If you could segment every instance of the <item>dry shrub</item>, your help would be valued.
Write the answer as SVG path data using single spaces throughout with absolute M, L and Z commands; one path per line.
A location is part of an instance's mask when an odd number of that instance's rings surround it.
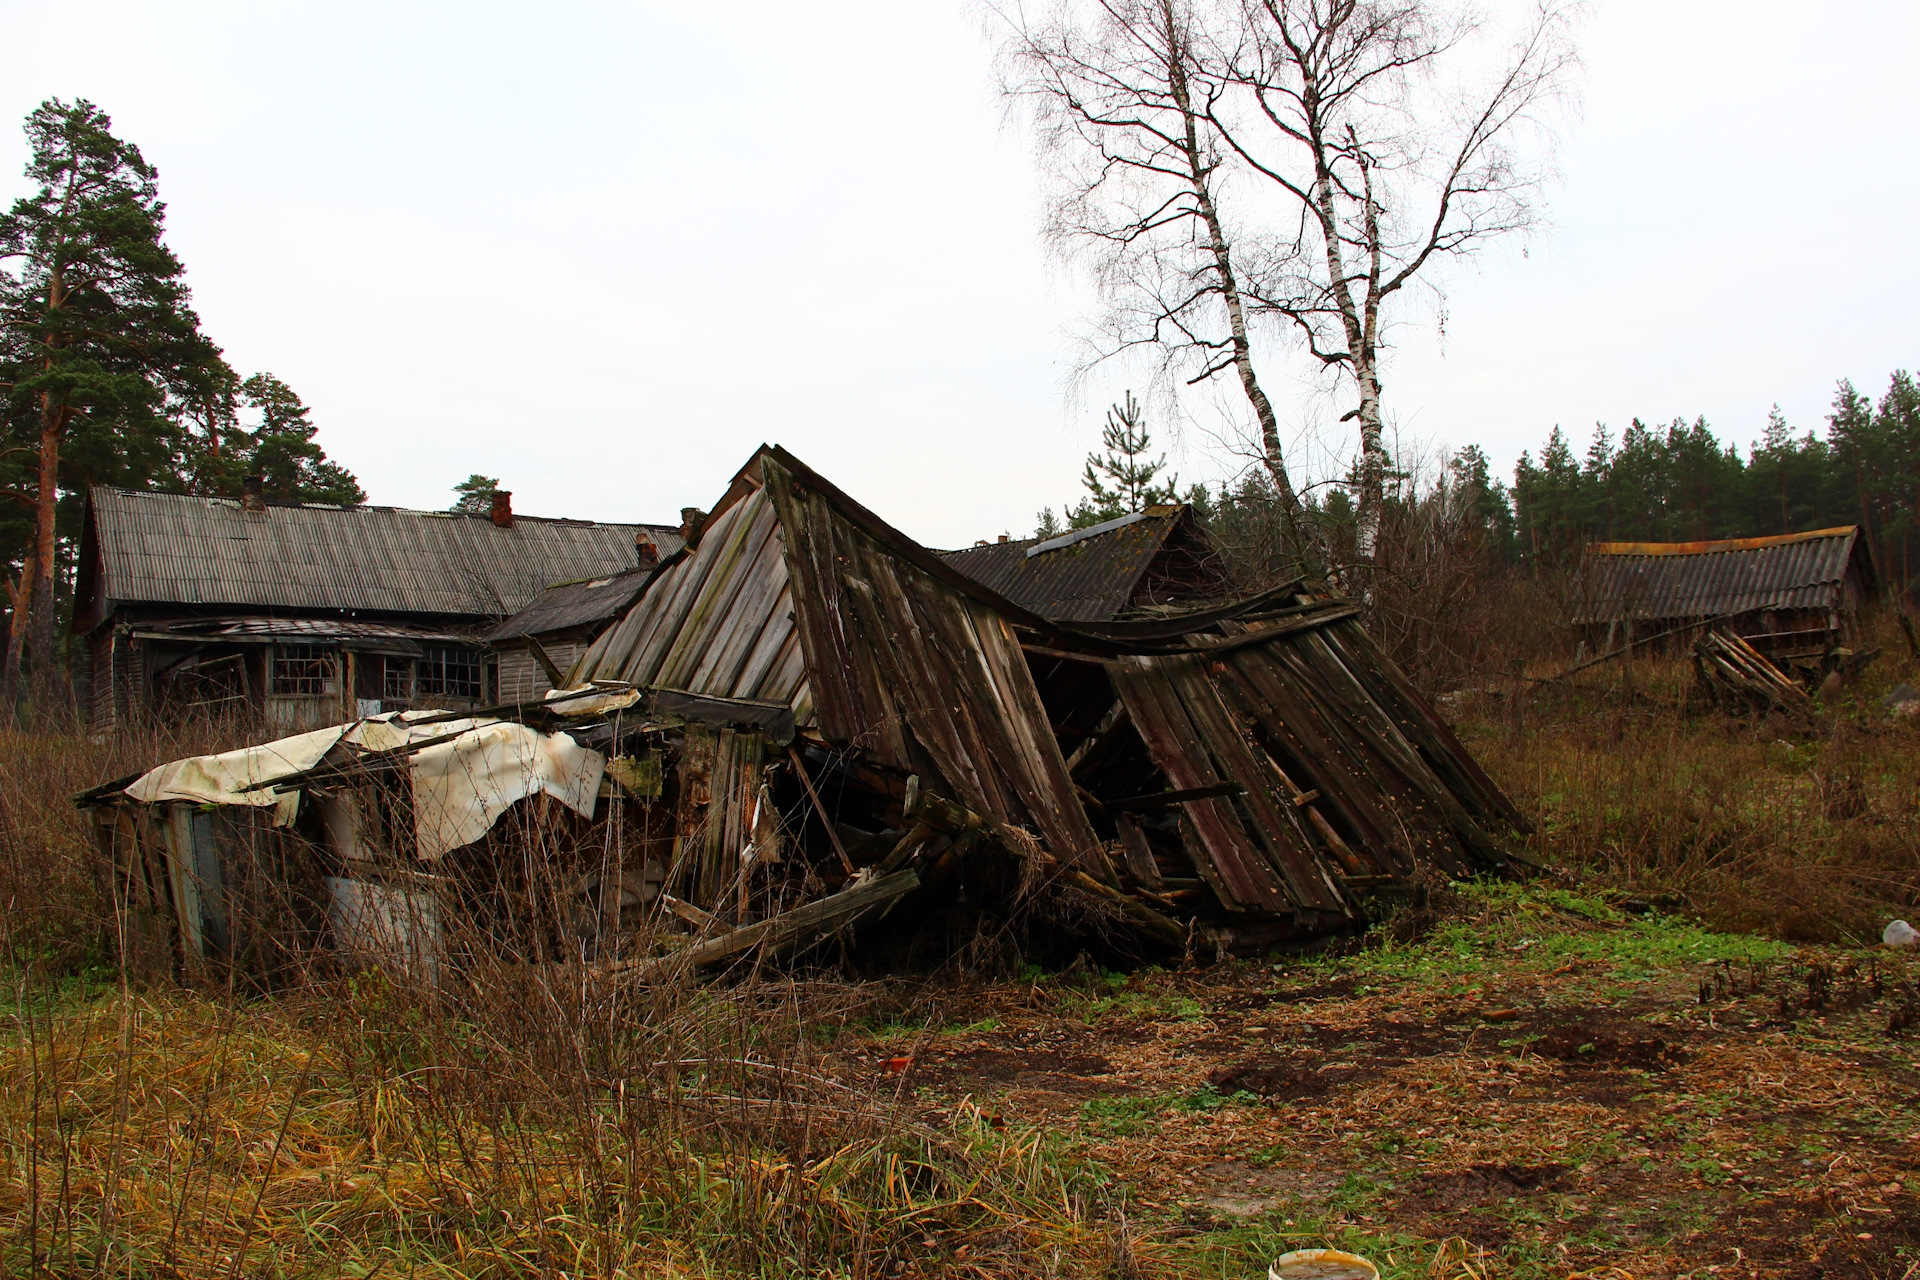
M 1558 866 L 1636 890 L 1678 891 L 1716 927 L 1811 940 L 1868 939 L 1892 917 L 1912 911 L 1920 899 L 1920 725 L 1889 717 L 1877 700 L 1896 682 L 1920 683 L 1920 672 L 1891 619 L 1880 619 L 1870 640 L 1883 654 L 1860 679 L 1809 720 L 1778 715 L 1735 718 L 1704 709 L 1693 695 L 1693 671 L 1684 656 L 1606 664 L 1559 685 L 1534 685 L 1519 732 L 1505 695 L 1458 702 L 1470 747 L 1540 826 L 1532 841 L 1536 853 Z
M 274 972 L 267 996 L 242 971 L 197 970 L 193 984 L 139 987 L 121 976 L 55 981 L 75 957 L 106 959 L 87 825 L 67 797 L 88 785 L 170 757 L 254 737 L 238 729 L 197 742 L 2 738 L 0 752 L 14 1014 L 0 1050 L 0 1272 L 12 1275 L 730 1275 L 1099 1274 L 1112 1257 L 1098 1177 L 1068 1158 L 1057 1136 L 997 1127 L 967 1106 L 931 1124 L 907 1107 L 902 1078 L 834 1056 L 832 1040 L 874 998 L 870 989 L 750 971 L 708 983 L 598 971 L 574 905 L 579 866 L 602 852 L 538 805 L 521 806 L 509 823 L 521 911 L 514 934 L 479 916 L 440 919 L 450 960 L 430 982 L 393 967 L 356 971 L 317 947 Z
M 83 789 L 183 756 L 230 749 L 262 738 L 260 726 L 252 720 L 192 720 L 169 726 L 161 725 L 89 735 L 35 734 L 0 729 L 0 959 L 13 966 L 35 964 L 54 972 L 68 972 L 85 960 L 104 961 L 109 909 L 94 872 L 94 849 L 86 818 L 69 800 Z

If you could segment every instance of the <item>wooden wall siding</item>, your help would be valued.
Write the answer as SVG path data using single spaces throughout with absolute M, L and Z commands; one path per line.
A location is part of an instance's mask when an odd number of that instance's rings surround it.
M 499 702 L 532 700 L 542 698 L 553 687 L 544 670 L 528 649 L 521 647 L 509 647 L 498 650 L 496 675 Z M 547 653 L 564 673 L 580 656 L 586 647 L 577 642 L 545 642 Z
M 1055 856 L 1105 875 L 1106 861 L 1073 787 L 1017 637 L 1006 619 L 914 566 L 837 512 L 826 496 L 800 485 L 772 456 L 762 455 L 763 493 L 771 494 L 787 536 L 790 588 L 821 730 L 828 739 L 857 746 L 881 763 L 917 772 L 916 745 L 957 799 L 1001 827 L 1032 831 Z
M 713 696 L 783 702 L 793 708 L 797 722 L 806 722 L 810 705 L 803 654 L 794 631 L 782 533 L 772 506 L 757 489 L 718 514 L 704 531 L 697 550 L 663 571 L 627 615 L 592 644 L 567 674 L 570 685 L 593 679 L 617 679 L 643 686 L 679 689 Z

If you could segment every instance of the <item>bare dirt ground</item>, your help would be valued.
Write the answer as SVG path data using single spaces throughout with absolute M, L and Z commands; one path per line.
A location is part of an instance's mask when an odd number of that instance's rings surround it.
M 1088 967 L 1005 985 L 904 995 L 891 1011 L 848 1026 L 833 1048 L 844 1076 L 897 1090 L 932 1122 L 975 1107 L 993 1124 L 1045 1134 L 1105 1175 L 1111 1215 L 1126 1215 L 1139 1274 L 1259 1275 L 1275 1252 L 1328 1241 L 1369 1254 L 1388 1276 L 1920 1277 L 1920 1044 L 1910 1030 L 1920 1012 L 1905 953 L 1790 946 L 1706 931 L 1683 918 L 1549 890 L 1493 888 L 1453 900 L 1442 923 L 1417 941 L 1364 948 L 1342 957 L 1291 958 L 1119 976 Z

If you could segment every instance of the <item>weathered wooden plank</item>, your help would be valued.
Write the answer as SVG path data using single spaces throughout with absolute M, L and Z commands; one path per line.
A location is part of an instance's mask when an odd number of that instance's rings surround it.
M 1107 670 L 1154 762 L 1177 790 L 1215 786 L 1222 780 L 1185 711 L 1158 666 L 1188 659 L 1133 657 L 1114 660 Z M 1198 870 L 1229 909 L 1286 912 L 1292 906 L 1284 887 L 1227 802 L 1217 799 L 1190 802 L 1181 806 L 1185 821 L 1191 824 L 1199 847 L 1188 850 Z
M 1396 827 L 1419 838 L 1419 849 L 1451 875 L 1469 874 L 1477 858 L 1459 836 L 1477 834 L 1477 828 L 1397 731 L 1381 732 L 1382 714 L 1355 682 L 1313 635 L 1295 644 L 1269 649 L 1297 673 L 1301 686 L 1324 707 L 1337 708 L 1336 730 L 1348 739 L 1351 757 L 1363 761 L 1377 788 L 1395 804 Z M 1464 832 L 1445 809 L 1449 804 L 1467 824 Z
M 1017 822 L 1020 816 L 1011 812 L 980 728 L 969 708 L 979 701 L 965 681 L 957 679 L 950 660 L 952 617 L 941 601 L 909 599 L 909 578 L 905 583 L 880 556 L 875 563 L 862 565 L 875 579 L 870 585 L 874 612 L 865 624 L 876 632 L 883 629 L 882 611 L 899 620 L 877 647 L 889 681 L 897 689 L 902 712 L 918 740 L 942 772 L 942 783 L 969 807 L 1000 822 Z
M 704 536 L 695 560 L 710 563 L 707 579 L 679 627 L 678 633 L 668 648 L 653 682 L 676 688 L 696 688 L 694 674 L 724 631 L 741 621 L 733 608 L 752 574 L 759 553 L 773 533 L 777 514 L 761 492 L 752 493 L 726 512 Z
M 681 622 L 704 584 L 709 562 L 690 552 L 689 557 L 671 570 L 672 577 L 657 581 L 636 607 L 633 617 L 638 618 L 639 626 L 618 666 L 605 674 L 639 685 L 650 685 L 655 682 L 661 660 L 674 640 Z
M 1329 629 L 1325 639 L 1346 658 L 1355 659 L 1367 666 L 1404 704 L 1399 717 L 1411 735 L 1430 735 L 1431 742 L 1421 744 L 1438 760 L 1444 760 L 1462 776 L 1454 785 L 1458 792 L 1475 795 L 1483 812 L 1497 816 L 1523 832 L 1531 829 L 1531 823 L 1483 769 L 1440 714 L 1357 622 Z
M 962 602 L 962 612 L 985 660 L 985 668 L 1006 714 L 1004 725 L 1020 750 L 1021 776 L 1016 780 L 1023 797 L 1040 822 L 1043 837 L 1056 855 L 1109 879 L 1113 873 L 1077 795 L 1048 716 L 1012 627 L 1001 616 L 971 601 Z
M 1320 712 L 1309 699 L 1297 699 L 1289 685 L 1292 675 L 1263 648 L 1236 652 L 1229 664 L 1229 672 L 1240 685 L 1240 696 L 1234 700 L 1257 717 L 1276 745 L 1283 744 L 1291 759 L 1279 762 L 1288 775 L 1320 792 L 1364 846 L 1387 847 L 1389 836 L 1388 817 L 1378 809 L 1379 795 L 1363 764 L 1350 759 L 1345 745 L 1320 723 Z
M 759 693 L 776 667 L 793 633 L 791 586 L 784 581 L 784 559 L 783 555 L 781 592 L 770 609 L 767 621 L 756 640 L 755 645 L 735 677 L 732 696 L 767 698 L 771 700 L 785 700 L 792 690 L 774 694 Z
M 822 598 L 818 581 L 820 570 L 802 508 L 802 498 L 790 474 L 770 457 L 761 459 L 765 493 L 778 510 L 783 531 L 782 546 L 788 568 L 788 584 L 793 606 L 792 611 L 803 657 L 798 665 L 809 674 L 810 706 L 821 730 L 831 741 L 848 741 L 854 713 L 838 644 L 828 622 L 829 601 Z
M 1480 860 L 1497 865 L 1506 862 L 1506 850 L 1478 821 L 1451 786 L 1435 772 L 1427 756 L 1409 741 L 1391 715 L 1367 693 L 1367 684 L 1348 668 L 1322 635 L 1314 635 L 1301 646 L 1301 651 L 1330 682 L 1345 679 L 1348 688 L 1365 697 L 1365 714 L 1355 717 L 1355 727 L 1373 746 L 1399 763 L 1407 781 L 1437 813 L 1442 831 L 1450 832 L 1469 862 L 1461 870 L 1471 870 L 1471 860 Z
M 828 896 L 693 945 L 672 955 L 618 963 L 608 966 L 607 972 L 630 972 L 642 976 L 706 966 L 764 945 L 769 949 L 792 949 L 849 926 L 868 912 L 907 894 L 919 886 L 919 874 L 911 867 L 892 874 L 859 883 Z
M 1157 862 L 1143 830 L 1131 815 L 1122 812 L 1115 821 L 1127 871 L 1135 882 L 1150 890 L 1159 890 L 1163 885 Z
M 1242 802 L 1274 869 L 1283 877 L 1296 904 L 1319 910 L 1337 911 L 1346 908 L 1305 832 L 1300 829 L 1293 804 L 1276 800 L 1275 792 L 1280 781 L 1269 763 L 1262 768 L 1263 755 L 1257 756 L 1219 697 L 1207 666 L 1199 660 L 1174 660 L 1162 664 L 1172 688 L 1177 692 L 1219 766 L 1243 787 Z
M 770 504 L 766 504 L 768 529 L 751 562 L 743 571 L 744 580 L 690 678 L 691 687 L 724 695 L 735 687 L 742 668 L 774 620 L 774 611 L 787 592 L 786 569 L 780 531 Z

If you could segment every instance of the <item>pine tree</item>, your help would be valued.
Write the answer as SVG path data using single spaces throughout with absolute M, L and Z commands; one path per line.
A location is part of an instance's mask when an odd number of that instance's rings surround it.
M 456 501 L 451 510 L 457 513 L 486 514 L 491 510 L 494 494 L 499 490 L 499 480 L 474 473 L 466 480 L 455 486 Z
M 1081 481 L 1089 494 L 1067 513 L 1071 527 L 1082 528 L 1143 510 L 1148 506 L 1174 502 L 1178 478 L 1171 477 L 1163 484 L 1154 483 L 1165 465 L 1165 456 L 1149 461 L 1146 456 L 1151 444 L 1143 408 L 1130 390 L 1123 401 L 1110 406 L 1102 433 L 1102 452 L 1089 453 Z
M 270 373 L 257 373 L 242 381 L 230 380 L 215 404 L 199 414 L 200 430 L 192 435 L 191 483 L 195 491 L 230 497 L 239 495 L 247 476 L 261 476 L 267 496 L 285 500 L 355 506 L 367 500 L 353 473 L 327 459 L 306 406 L 289 386 Z M 241 407 L 258 415 L 251 427 L 240 420 Z
M 309 411 L 294 391 L 270 373 L 256 373 L 243 382 L 240 389 L 246 405 L 260 414 L 259 425 L 246 437 L 247 473 L 263 476 L 266 494 L 294 501 L 334 503 L 348 507 L 365 503 L 366 495 L 351 472 L 327 459 L 323 449 L 314 439 L 316 432 Z
M 44 726 L 62 709 L 63 654 L 56 643 L 56 569 L 63 550 L 60 528 L 77 520 L 77 498 L 91 482 L 179 471 L 184 439 L 174 410 L 216 394 L 225 369 L 218 348 L 201 334 L 179 261 L 163 242 L 164 208 L 157 195 L 156 172 L 135 147 L 113 136 L 110 119 L 89 102 L 48 99 L 28 117 L 26 128 L 32 153 L 26 173 L 39 190 L 16 201 L 0 223 L 0 330 L 0 380 L 6 395 L 7 426 L 15 447 L 32 452 L 35 464 L 13 496 L 33 510 L 33 528 L 18 582 L 0 714 L 13 714 L 23 649 L 31 654 L 34 720 Z

